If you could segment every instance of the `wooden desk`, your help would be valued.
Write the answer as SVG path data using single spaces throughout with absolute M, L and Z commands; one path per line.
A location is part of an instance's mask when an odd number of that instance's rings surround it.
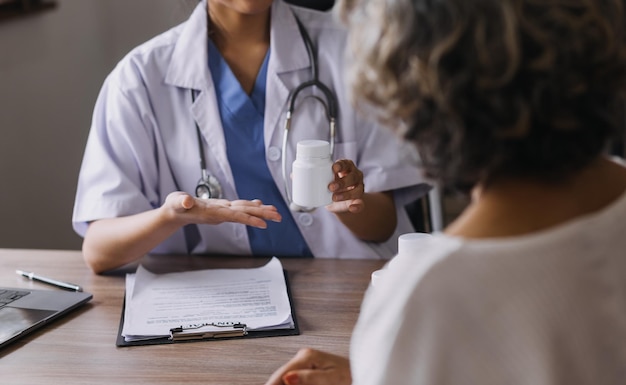
M 151 384 L 218 384 L 222 385 L 263 384 L 273 371 L 293 356 L 299 348 L 308 346 L 347 356 L 350 335 L 358 314 L 363 294 L 369 282 L 371 272 L 382 267 L 384 261 L 360 260 L 282 259 L 283 266 L 288 272 L 301 335 L 240 340 L 209 341 L 178 344 L 116 348 L 115 344 L 124 295 L 124 273 L 133 271 L 133 266 L 111 274 L 99 276 L 92 273 L 84 263 L 80 251 L 56 251 L 0 249 L 0 286 L 58 290 L 50 286 L 24 279 L 15 273 L 16 268 L 78 284 L 95 297 L 88 304 L 19 341 L 0 350 L 1 383 L 6 384 Z M 140 262 L 156 273 L 211 268 L 258 267 L 267 262 L 266 258 L 165 256 L 148 256 Z

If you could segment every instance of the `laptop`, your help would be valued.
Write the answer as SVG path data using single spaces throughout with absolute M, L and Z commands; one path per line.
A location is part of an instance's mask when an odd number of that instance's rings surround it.
M 58 318 L 92 299 L 92 294 L 84 292 L 73 292 L 61 290 L 41 290 L 25 288 L 0 287 L 0 349 L 14 341 L 25 336 L 33 331 Z

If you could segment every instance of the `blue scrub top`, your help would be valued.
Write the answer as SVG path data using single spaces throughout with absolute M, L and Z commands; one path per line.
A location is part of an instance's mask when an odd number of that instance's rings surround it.
M 260 229 L 248 226 L 247 230 L 253 255 L 268 256 L 313 256 L 300 232 L 289 209 L 275 183 L 267 166 L 264 143 L 264 118 L 267 70 L 270 52 L 269 48 L 250 95 L 247 94 L 214 44 L 209 39 L 209 68 L 214 81 L 219 110 L 225 137 L 227 155 L 232 171 L 239 198 L 248 200 L 259 199 L 265 204 L 275 205 L 282 217 L 281 223 L 269 222 L 267 229 Z

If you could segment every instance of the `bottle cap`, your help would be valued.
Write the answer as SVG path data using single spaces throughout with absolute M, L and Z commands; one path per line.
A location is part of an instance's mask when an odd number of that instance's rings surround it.
M 329 142 L 321 140 L 305 140 L 297 142 L 297 148 L 296 159 L 318 158 L 322 158 L 321 159 L 330 157 L 330 146 Z

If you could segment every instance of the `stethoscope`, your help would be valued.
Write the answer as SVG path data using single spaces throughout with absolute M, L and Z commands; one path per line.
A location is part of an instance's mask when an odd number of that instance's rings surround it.
M 318 88 L 324 95 L 326 101 L 315 95 L 306 96 L 305 98 L 311 97 L 319 101 L 324 108 L 329 124 L 329 137 L 331 160 L 334 153 L 334 148 L 336 132 L 336 120 L 338 104 L 337 100 L 334 94 L 324 83 L 319 80 L 317 59 L 315 47 L 308 33 L 298 17 L 294 14 L 295 19 L 297 23 L 311 63 L 311 69 L 312 77 L 309 81 L 302 83 L 290 92 L 287 101 L 288 108 L 286 112 L 286 116 L 284 126 L 282 144 L 282 175 L 284 182 L 284 188 L 291 211 L 312 211 L 310 209 L 296 205 L 292 200 L 287 180 L 287 163 L 286 158 L 287 152 L 288 134 L 291 128 L 291 120 L 296 107 L 295 104 L 298 94 L 304 89 L 314 87 Z M 195 193 L 198 198 L 207 199 L 215 198 L 220 199 L 223 195 L 223 191 L 219 180 L 208 172 L 202 144 L 202 136 L 197 121 L 195 123 L 197 135 L 200 159 L 201 176 L 195 189 Z M 195 95 L 194 90 L 191 90 L 192 103 L 195 102 Z

